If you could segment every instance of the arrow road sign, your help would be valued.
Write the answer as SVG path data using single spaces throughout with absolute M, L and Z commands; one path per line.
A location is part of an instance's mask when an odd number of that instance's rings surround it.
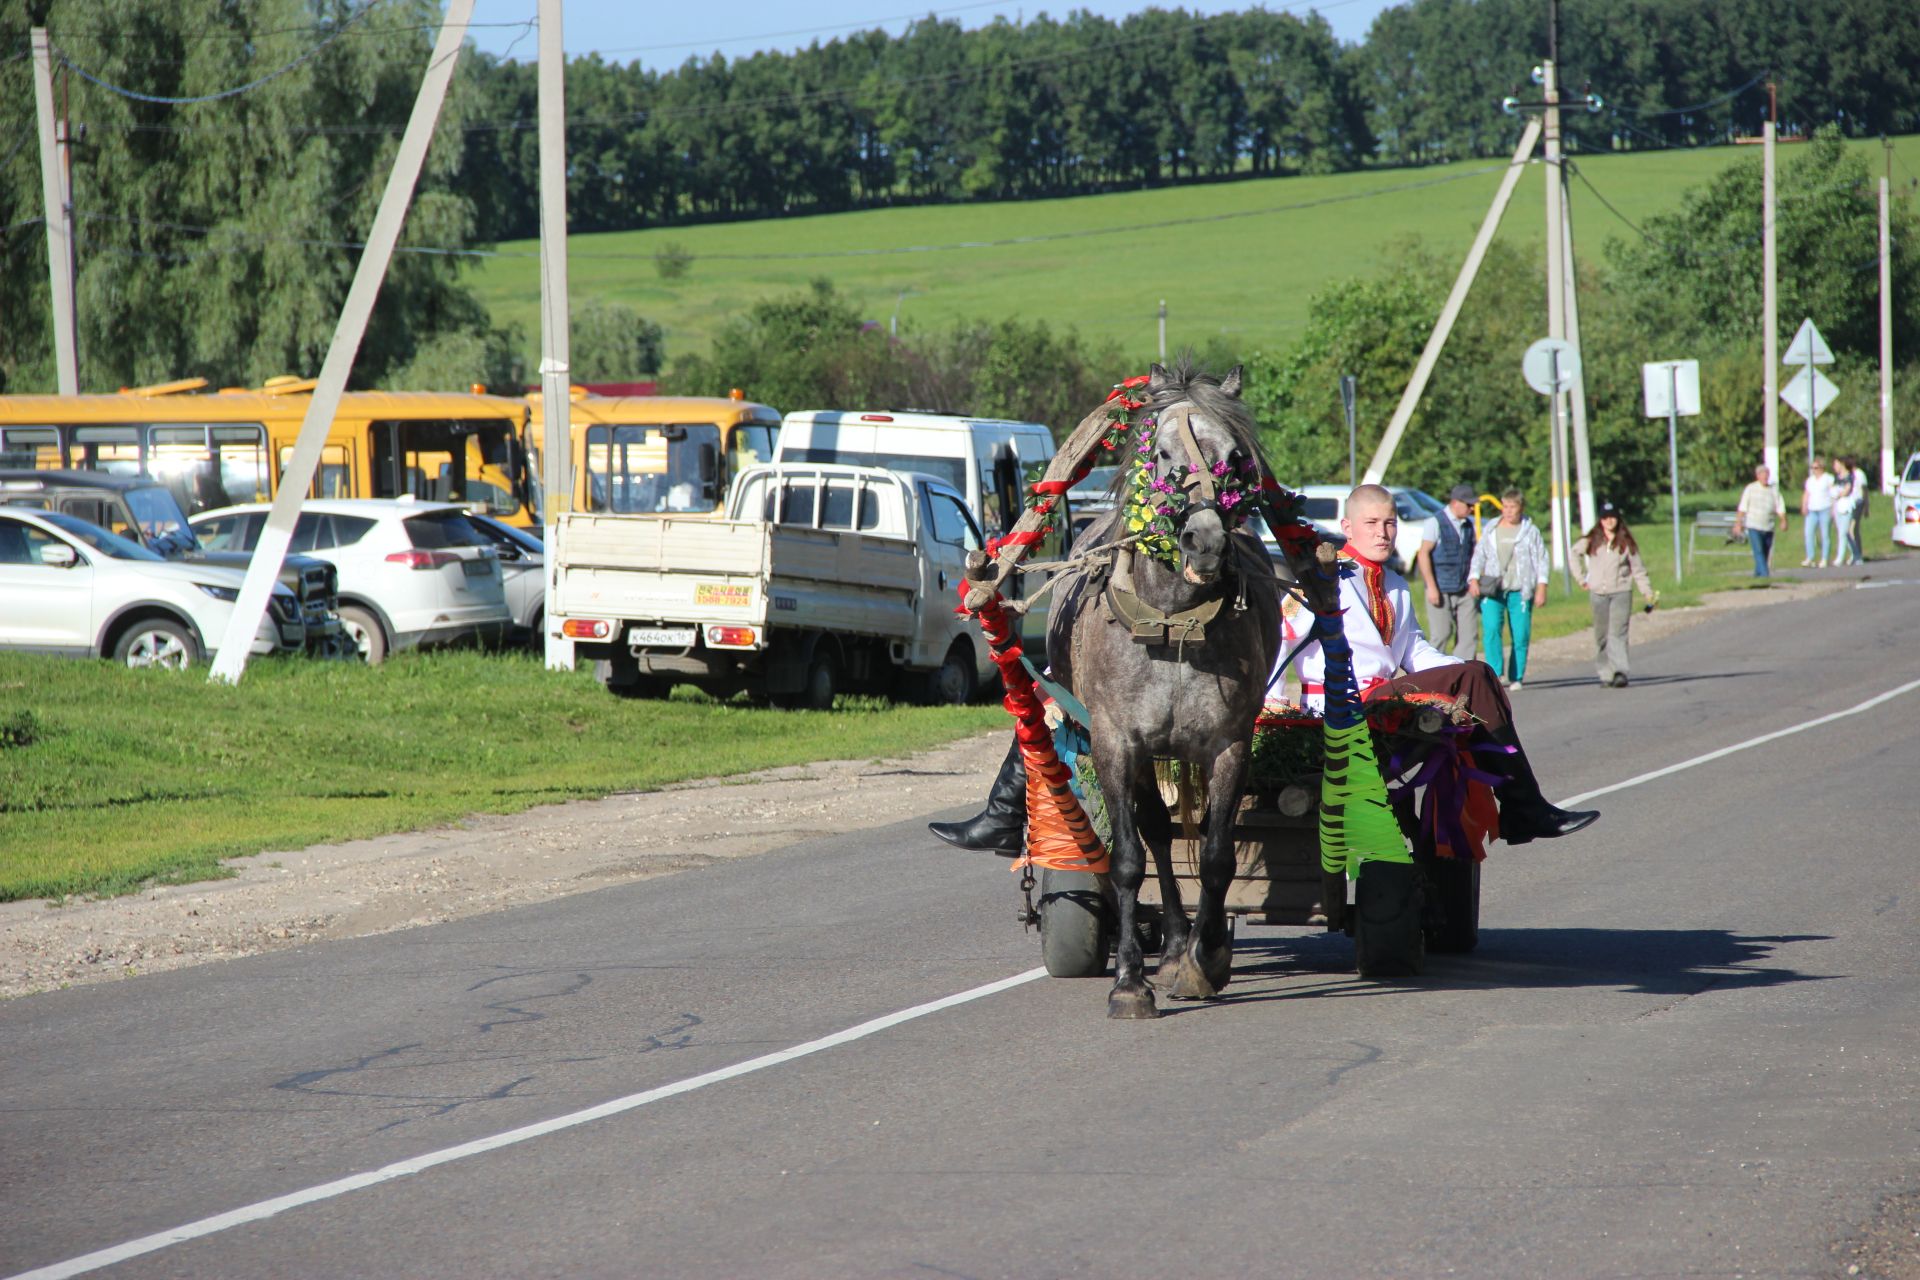
M 1530 387 L 1543 395 L 1569 391 L 1580 371 L 1580 360 L 1571 343 L 1558 338 L 1542 338 L 1528 348 L 1523 358 L 1523 374 Z
M 1779 393 L 1782 400 L 1803 417 L 1810 421 L 1826 411 L 1837 398 L 1840 389 L 1811 365 L 1803 368 L 1782 386 Z
M 1804 318 L 1782 357 L 1783 363 L 1804 365 L 1833 364 L 1834 356 L 1810 318 Z

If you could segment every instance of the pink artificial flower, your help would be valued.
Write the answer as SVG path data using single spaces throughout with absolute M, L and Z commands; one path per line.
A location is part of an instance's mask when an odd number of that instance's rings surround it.
M 1240 502 L 1241 498 L 1240 493 L 1229 491 L 1222 494 L 1219 499 L 1219 505 L 1223 510 L 1232 508 Z
M 1229 469 L 1228 461 L 1222 460 L 1214 463 L 1210 469 L 1213 476 L 1218 477 L 1222 477 L 1226 475 Z
M 1166 505 L 1161 505 L 1156 508 L 1159 515 L 1166 516 L 1171 516 L 1173 513 L 1173 507 Z

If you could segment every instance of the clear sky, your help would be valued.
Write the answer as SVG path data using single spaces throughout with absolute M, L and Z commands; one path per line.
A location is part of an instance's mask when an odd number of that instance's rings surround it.
M 571 55 L 597 50 L 614 62 L 640 61 L 656 69 L 676 66 L 691 56 L 720 53 L 732 58 L 763 50 L 788 50 L 827 41 L 849 31 L 879 28 L 898 34 L 912 21 L 932 13 L 975 28 L 1001 16 L 1016 20 L 1046 11 L 1061 14 L 1080 7 L 1116 19 L 1147 6 L 1125 0 L 1073 0 L 1050 9 L 1029 0 L 961 0 L 916 11 L 904 0 L 816 0 L 801 6 L 782 0 L 724 0 L 710 4 L 643 4 L 628 0 L 565 0 L 565 46 Z M 474 21 L 478 25 L 472 34 L 479 49 L 517 59 L 533 58 L 538 36 L 526 24 L 535 12 L 535 0 L 477 0 Z M 1375 15 L 1396 0 L 1299 0 L 1267 6 L 1284 12 L 1322 12 L 1338 38 L 1351 44 L 1362 40 Z M 1252 7 L 1248 4 L 1202 0 L 1181 7 L 1206 14 Z

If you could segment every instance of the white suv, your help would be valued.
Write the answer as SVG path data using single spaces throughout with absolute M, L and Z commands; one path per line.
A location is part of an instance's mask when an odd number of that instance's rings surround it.
M 378 664 L 389 652 L 474 638 L 490 642 L 502 640 L 512 624 L 493 543 L 476 529 L 461 506 L 402 499 L 310 499 L 304 503 L 289 549 L 336 565 L 340 619 L 366 661 Z M 270 508 L 264 503 L 214 509 L 194 515 L 189 522 L 202 544 L 210 551 L 251 551 L 256 546 Z
M 107 657 L 131 667 L 184 668 L 213 653 L 224 636 L 245 574 L 239 570 L 197 563 L 169 561 L 130 540 L 67 514 L 0 506 L 0 600 L 0 648 Z M 298 602 L 286 585 L 276 583 L 249 652 L 258 655 L 301 649 L 305 635 Z

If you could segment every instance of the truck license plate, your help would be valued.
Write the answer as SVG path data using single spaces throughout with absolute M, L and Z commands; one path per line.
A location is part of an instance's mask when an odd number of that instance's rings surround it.
M 631 647 L 689 647 L 696 642 L 697 628 L 651 628 L 633 627 L 628 631 L 628 642 Z

